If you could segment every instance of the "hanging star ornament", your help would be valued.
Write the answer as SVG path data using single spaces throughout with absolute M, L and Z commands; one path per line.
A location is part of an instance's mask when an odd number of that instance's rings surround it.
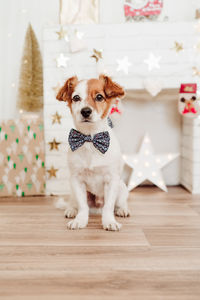
M 148 65 L 148 70 L 151 71 L 154 69 L 159 69 L 160 67 L 159 63 L 161 59 L 161 56 L 156 57 L 153 53 L 150 53 L 148 59 L 145 59 L 144 62 L 145 63 Z
M 56 177 L 56 173 L 58 170 L 59 169 L 55 169 L 52 165 L 51 169 L 47 170 L 47 171 L 49 174 L 49 178 L 54 177 Z
M 54 91 L 56 95 L 57 95 L 57 94 L 61 87 L 60 83 L 59 83 L 55 86 L 51 88 L 54 90 Z
M 82 39 L 85 34 L 84 32 L 81 32 L 76 29 L 75 30 L 75 34 L 78 39 Z
M 193 71 L 193 76 L 197 76 L 200 77 L 200 70 L 196 67 L 192 67 Z
M 62 117 L 62 116 L 57 113 L 59 112 L 57 112 L 53 115 L 52 116 L 52 124 L 59 123 L 57 124 L 61 124 L 61 121 L 60 121 Z
M 61 52 L 58 57 L 57 56 L 56 61 L 57 67 L 66 67 L 67 65 L 67 61 L 71 60 L 70 59 L 69 57 L 64 56 L 63 52 L 62 54 Z
M 57 142 L 56 143 L 55 137 L 52 142 L 49 142 L 50 147 L 50 151 L 55 150 L 53 149 L 58 150 L 59 150 L 58 147 L 61 143 Z
M 60 30 L 55 33 L 59 36 L 58 37 L 59 40 L 66 39 L 67 35 L 67 31 L 63 29 L 62 25 L 60 29 Z
M 125 56 L 125 57 L 121 59 L 117 59 L 117 63 L 118 65 L 116 71 L 122 71 L 127 75 L 129 71 L 129 67 L 132 65 L 127 56 Z
M 59 123 L 57 124 L 61 124 L 61 120 L 62 116 L 57 113 L 59 112 L 57 112 L 53 115 L 52 116 L 52 124 Z
M 200 52 L 200 41 L 198 41 L 198 42 L 195 46 L 194 44 L 194 49 L 199 52 Z
M 168 164 L 180 155 L 178 153 L 158 154 L 154 154 L 152 144 L 148 134 L 146 134 L 144 138 L 138 154 L 132 155 L 123 155 L 124 160 L 127 165 L 133 169 L 128 184 L 128 190 L 130 191 L 140 184 L 147 180 L 151 181 L 154 184 L 167 193 L 167 188 L 164 182 L 162 174 L 161 169 Z
M 93 49 L 93 54 L 91 56 L 93 59 L 94 57 L 97 63 L 101 58 L 102 60 L 102 52 L 100 49 L 99 51 L 95 49 Z
M 175 41 L 174 46 L 172 49 L 176 51 L 177 53 L 183 50 L 183 44 L 179 43 L 180 42 Z

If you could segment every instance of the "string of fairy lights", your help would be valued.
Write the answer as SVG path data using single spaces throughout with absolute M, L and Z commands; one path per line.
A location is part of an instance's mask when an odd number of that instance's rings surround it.
M 144 61 L 144 62 L 147 66 L 149 71 L 150 72 L 155 69 L 160 69 L 160 62 L 162 58 L 161 56 L 157 56 L 153 53 L 149 53 L 149 55 Z M 116 71 L 119 72 L 123 72 L 126 76 L 129 72 L 129 68 L 133 65 L 132 64 L 128 57 L 124 56 L 123 58 L 120 58 L 116 60 Z M 70 40 L 69 31 L 66 29 L 61 25 L 59 30 L 56 33 L 59 40 L 63 40 L 64 39 L 68 44 Z M 61 67 L 66 68 L 70 58 L 62 53 L 60 53 L 56 60 L 57 67 Z M 185 50 L 183 43 L 178 41 L 174 41 L 174 45 L 170 49 L 174 50 L 177 54 Z M 200 66 L 195 65 L 191 67 L 191 75 L 194 77 L 200 77 Z M 186 49 L 195 50 L 196 54 L 200 54 L 200 36 L 199 39 L 196 44 L 192 45 L 188 48 Z M 77 39 L 82 40 L 85 34 L 86 33 L 75 30 L 75 35 Z M 200 34 L 200 20 L 199 20 L 195 23 L 194 27 L 195 31 Z M 27 14 L 27 10 L 26 8 L 22 8 L 19 12 L 23 15 Z M 16 88 L 17 85 L 16 82 L 11 82 L 11 88 Z M 13 37 L 13 33 L 9 32 L 6 36 L 10 39 Z
M 196 55 L 200 55 L 200 36 L 199 39 L 194 45 L 190 45 L 186 47 L 183 42 L 175 40 L 173 45 L 169 45 L 169 49 L 173 51 L 178 55 L 186 50 L 192 51 L 191 57 L 195 59 Z M 143 61 L 143 63 L 146 64 L 149 74 L 153 71 L 161 69 L 161 62 L 163 58 L 161 55 L 157 55 L 154 53 L 150 52 L 147 57 Z M 123 56 L 123 57 L 116 59 L 116 66 L 115 70 L 118 72 L 122 72 L 125 76 L 129 74 L 129 70 L 133 67 L 133 63 L 132 63 L 127 55 Z M 58 68 L 62 67 L 63 69 L 67 67 L 71 57 L 61 53 L 56 58 L 56 64 Z M 191 80 L 196 81 L 198 76 L 200 78 L 200 67 L 194 60 L 193 66 L 191 62 Z M 56 32 L 59 40 L 63 39 L 70 43 L 70 36 L 67 30 L 66 30 L 61 26 L 59 31 Z M 95 58 L 97 62 L 103 58 L 103 54 L 101 49 L 93 49 L 94 53 L 90 56 Z M 83 39 L 85 33 L 75 30 L 75 35 L 77 39 Z M 200 33 L 200 21 L 197 21 L 194 26 L 194 30 L 198 33 Z M 101 53 L 101 56 L 98 57 L 95 52 Z

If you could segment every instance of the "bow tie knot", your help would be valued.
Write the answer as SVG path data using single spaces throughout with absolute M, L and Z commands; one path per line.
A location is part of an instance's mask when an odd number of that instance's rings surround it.
M 95 148 L 99 150 L 100 152 L 104 154 L 108 149 L 110 144 L 110 136 L 108 131 L 98 133 L 94 135 L 93 140 L 91 136 L 92 135 L 85 135 L 78 131 L 74 129 L 71 129 L 69 135 L 68 140 L 71 150 L 74 151 L 78 149 L 80 147 L 86 142 L 92 142 Z
M 85 135 L 85 141 L 89 142 L 93 142 L 92 141 L 91 135 Z

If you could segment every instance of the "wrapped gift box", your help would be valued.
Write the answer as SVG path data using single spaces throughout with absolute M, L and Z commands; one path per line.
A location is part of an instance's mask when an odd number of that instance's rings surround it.
M 11 196 L 9 195 L 17 196 L 34 195 L 43 194 L 45 189 L 45 179 L 44 156 L 44 137 L 43 122 L 42 118 L 36 116 L 33 118 L 23 118 L 15 120 L 8 120 L 0 123 L 0 196 Z

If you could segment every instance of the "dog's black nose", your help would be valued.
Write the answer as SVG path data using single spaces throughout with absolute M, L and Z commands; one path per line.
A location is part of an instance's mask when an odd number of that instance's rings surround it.
M 85 107 L 81 109 L 81 113 L 84 118 L 88 118 L 92 112 L 92 109 L 88 107 Z

